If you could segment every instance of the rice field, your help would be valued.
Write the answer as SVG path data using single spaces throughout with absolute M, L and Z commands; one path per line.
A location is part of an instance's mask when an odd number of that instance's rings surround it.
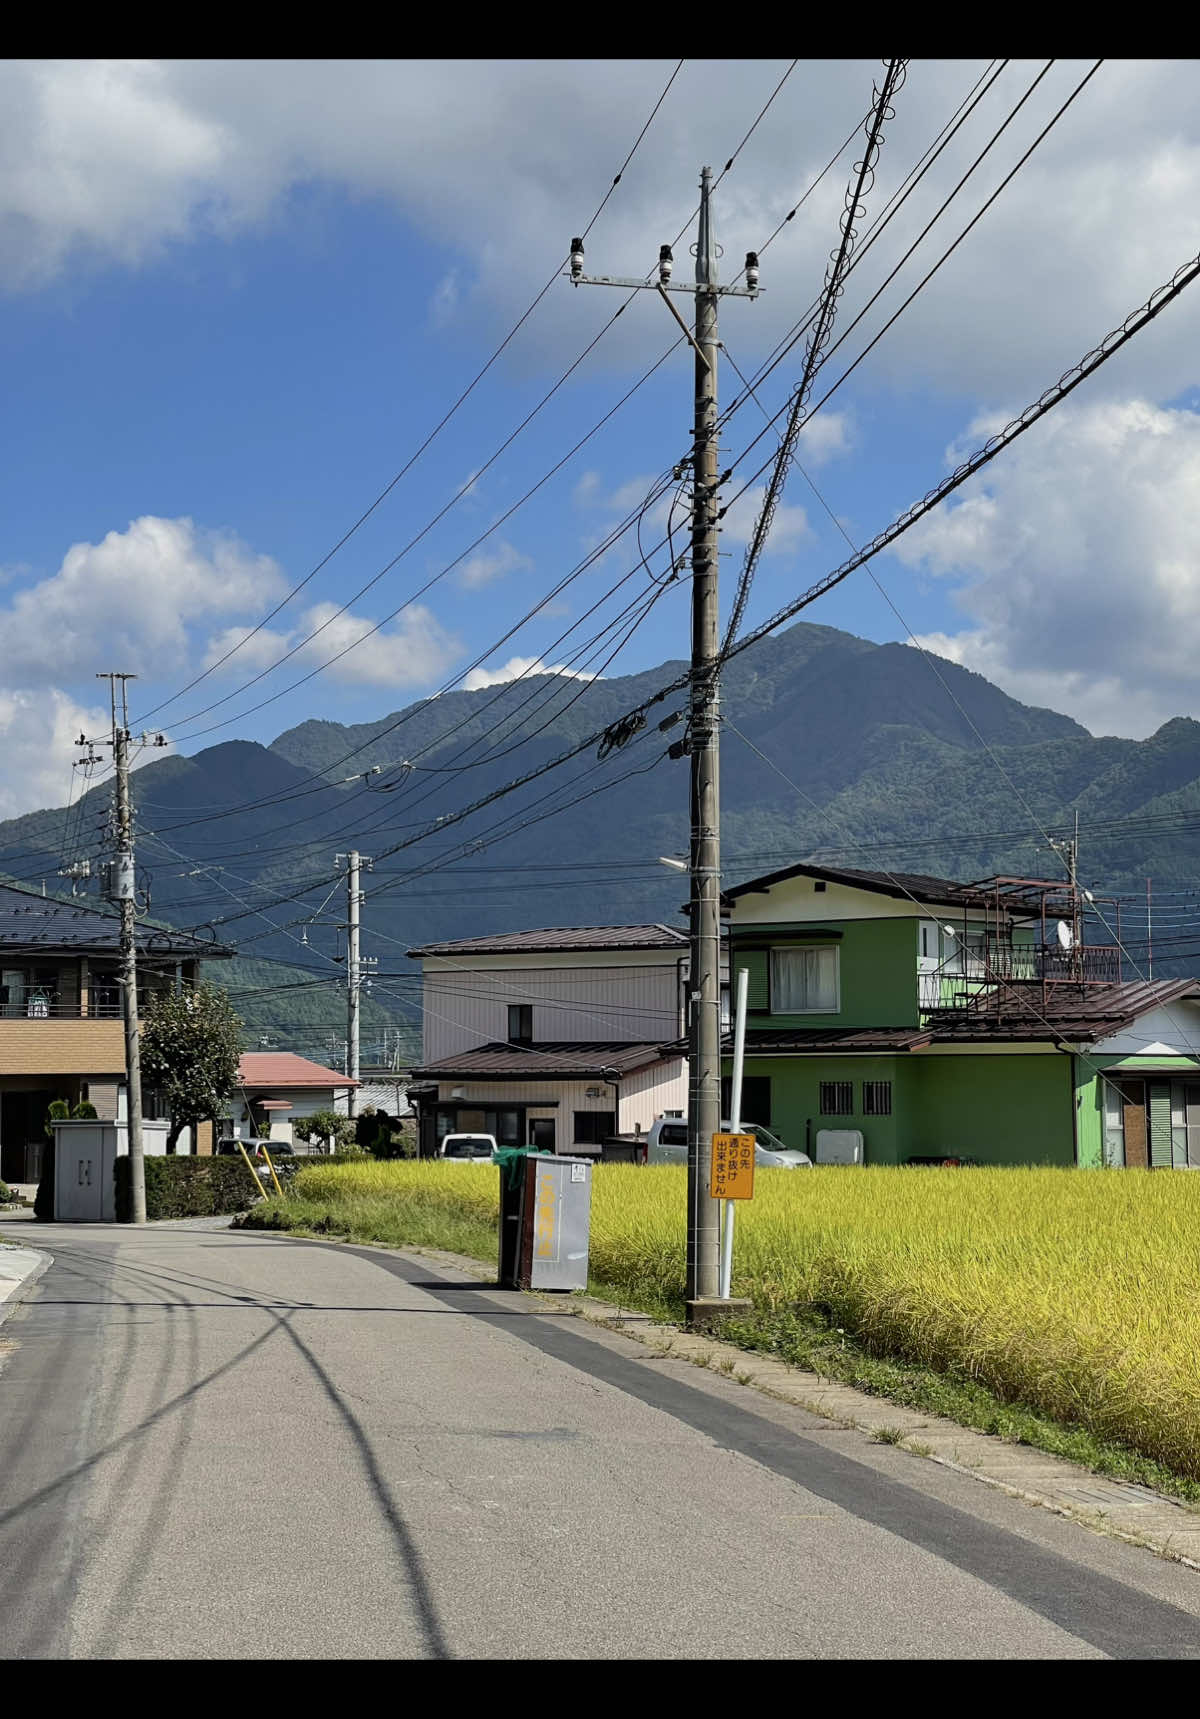
M 760 1174 L 753 1200 L 739 1204 L 733 1287 L 764 1315 L 815 1308 L 873 1352 L 977 1381 L 998 1395 L 1132 1449 L 1186 1477 L 1200 1481 L 1200 1178 L 1184 1174 L 1018 1169 L 951 1171 L 872 1168 Z M 286 1216 L 276 1208 L 276 1221 L 391 1243 L 436 1246 L 491 1259 L 496 1247 L 498 1173 L 492 1166 L 393 1162 L 303 1170 Z M 680 1167 L 599 1166 L 594 1176 L 590 1269 L 596 1289 L 653 1312 L 682 1311 L 686 1174 Z

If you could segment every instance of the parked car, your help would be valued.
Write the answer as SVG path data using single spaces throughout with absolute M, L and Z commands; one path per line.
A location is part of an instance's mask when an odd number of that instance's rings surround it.
M 688 1126 L 686 1117 L 660 1117 L 652 1124 L 648 1134 L 646 1163 L 687 1163 Z M 746 1123 L 739 1131 L 755 1135 L 755 1164 L 757 1169 L 812 1167 L 812 1161 L 806 1154 L 789 1148 L 762 1125 Z M 721 1129 L 729 1132 L 729 1122 L 721 1122 Z
M 443 1138 L 438 1154 L 439 1158 L 455 1162 L 490 1161 L 497 1146 L 495 1138 L 490 1134 L 452 1133 Z

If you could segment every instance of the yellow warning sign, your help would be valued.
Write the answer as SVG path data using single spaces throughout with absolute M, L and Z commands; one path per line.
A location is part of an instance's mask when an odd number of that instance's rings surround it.
M 712 1136 L 712 1152 L 710 1186 L 710 1196 L 719 1199 L 748 1199 L 753 1198 L 755 1158 L 755 1136 L 747 1133 L 717 1133 Z

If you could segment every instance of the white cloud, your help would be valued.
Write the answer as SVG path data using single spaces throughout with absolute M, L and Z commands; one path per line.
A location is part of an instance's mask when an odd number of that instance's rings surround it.
M 8 685 L 24 686 L 88 675 L 109 662 L 144 673 L 171 671 L 189 663 L 188 624 L 222 614 L 257 610 L 281 594 L 286 586 L 274 560 L 249 550 L 234 534 L 199 529 L 190 518 L 168 519 L 147 515 L 132 521 L 124 532 L 111 531 L 98 543 L 77 542 L 68 550 L 57 573 L 19 591 L 0 612 L 0 634 L 4 639 L 4 676 Z
M 850 413 L 826 408 L 805 423 L 797 444 L 797 458 L 807 469 L 818 470 L 833 459 L 852 450 L 855 444 L 855 425 Z
M 804 506 L 780 501 L 777 505 L 763 552 L 764 557 L 794 549 L 813 535 Z M 759 485 L 731 503 L 722 524 L 722 541 L 731 546 L 745 547 L 749 543 L 765 497 L 765 486 Z
M 469 557 L 456 571 L 457 582 L 469 589 L 477 589 L 511 572 L 532 570 L 534 564 L 531 558 L 503 539 L 497 539 L 492 544 Z
M 1061 407 L 928 519 L 898 541 L 894 553 L 909 566 L 955 582 L 954 601 L 969 622 L 960 632 L 927 635 L 925 646 L 983 673 L 1022 700 L 1066 710 L 1095 731 L 1143 737 L 1173 715 L 1200 715 L 1194 666 L 1200 658 L 1200 416 L 1131 399 Z M 989 419 L 974 423 L 963 444 L 977 445 L 996 425 Z
M 387 200 L 451 260 L 430 291 L 448 328 L 470 319 L 506 328 L 602 196 L 671 71 L 669 60 L 6 61 L 0 70 L 0 271 L 10 285 L 32 285 L 87 262 L 141 266 L 168 246 L 280 217 L 293 190 L 314 185 Z M 1184 260 L 1180 217 L 1200 192 L 1200 121 L 1190 60 L 1109 60 L 869 362 L 873 375 L 961 392 L 1023 397 L 1065 367 Z M 588 264 L 607 273 L 642 273 L 693 206 L 697 163 L 725 161 L 781 75 L 783 60 L 689 61 L 588 242 Z M 878 61 L 822 60 L 798 66 L 719 188 L 715 222 L 729 269 L 745 247 L 760 248 L 868 104 Z M 837 229 L 852 148 L 762 256 L 763 299 L 725 305 L 722 332 L 736 355 L 766 351 L 818 289 Z M 838 327 L 865 301 L 1040 70 L 1036 61 L 1011 61 L 847 286 Z M 984 61 L 913 61 L 889 122 L 866 220 L 871 220 L 984 72 Z M 1013 165 L 1087 69 L 1087 61 L 1057 62 L 896 283 L 914 283 Z M 1114 364 L 1124 391 L 1165 392 L 1200 379 L 1200 304 L 1187 298 Z M 611 310 L 607 293 L 551 291 L 521 352 L 549 360 L 579 348 Z M 621 341 L 605 342 L 597 362 L 635 363 L 666 346 L 670 329 L 647 297 L 645 314 L 623 318 Z M 882 305 L 865 320 L 864 335 L 890 314 Z
M 576 679 L 589 680 L 600 677 L 571 670 L 561 665 L 547 665 L 535 656 L 514 656 L 503 665 L 493 669 L 477 668 L 469 671 L 462 681 L 462 690 L 473 691 L 514 680 L 526 674 L 555 675 Z
M 462 645 L 424 605 L 412 604 L 378 630 L 373 619 L 348 612 L 339 615 L 336 603 L 324 602 L 309 607 L 289 632 L 264 628 L 249 638 L 245 627 L 230 627 L 210 638 L 205 658 L 206 667 L 213 665 L 241 640 L 248 638 L 228 667 L 240 675 L 268 668 L 299 644 L 292 662 L 299 671 L 336 658 L 324 672 L 329 681 L 394 688 L 421 687 L 442 677 L 462 653 Z
M 72 787 L 73 763 L 82 754 L 73 744 L 81 732 L 94 736 L 108 731 L 110 719 L 107 709 L 83 707 L 58 688 L 47 686 L 34 691 L 0 691 L 0 817 L 9 818 L 35 809 L 67 805 Z

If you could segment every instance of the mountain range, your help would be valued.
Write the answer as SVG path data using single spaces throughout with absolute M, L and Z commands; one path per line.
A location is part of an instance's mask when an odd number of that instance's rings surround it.
M 374 722 L 349 726 L 316 716 L 266 744 L 237 740 L 144 764 L 133 776 L 140 874 L 150 885 L 153 915 L 181 926 L 207 925 L 242 951 L 230 978 L 245 1018 L 274 1042 L 319 1050 L 343 1018 L 337 983 L 345 898 L 334 857 L 352 847 L 375 859 L 364 878 L 363 950 L 379 959 L 364 1017 L 367 1036 L 417 1019 L 415 969 L 404 953 L 420 942 L 532 926 L 677 919 L 686 891 L 657 858 L 687 851 L 687 763 L 666 752 L 685 732 L 679 691 L 647 710 L 645 726 L 601 761 L 594 746 L 460 820 L 457 813 L 586 740 L 684 672 L 674 660 L 638 674 L 588 681 L 553 674 L 419 701 Z M 873 643 L 835 629 L 802 623 L 735 656 L 722 676 L 723 867 L 731 882 L 807 857 L 972 879 L 998 872 L 1057 877 L 1062 870 L 1045 837 L 1067 833 L 1078 811 L 1081 833 L 1080 880 L 1097 892 L 1144 898 L 1146 879 L 1176 895 L 1195 886 L 1200 826 L 1200 722 L 1178 716 L 1144 741 L 1093 736 L 1067 716 L 1021 704 L 979 675 L 906 645 Z M 41 810 L 0 824 L 0 871 L 59 889 L 62 858 L 100 855 L 110 791 L 101 785 L 67 808 Z M 1155 939 L 1155 970 L 1186 969 L 1200 944 L 1174 910 Z M 1144 909 L 1126 921 L 1126 940 L 1140 957 L 1145 931 Z

